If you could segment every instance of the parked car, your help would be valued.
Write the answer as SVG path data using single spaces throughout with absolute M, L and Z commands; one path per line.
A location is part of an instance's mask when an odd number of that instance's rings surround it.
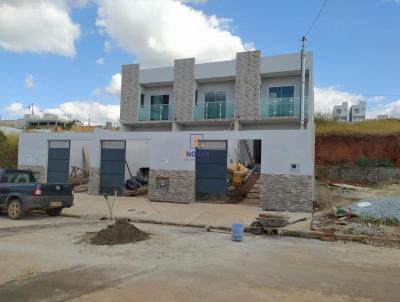
M 0 211 L 7 211 L 8 217 L 12 219 L 21 219 L 27 211 L 36 210 L 42 210 L 51 216 L 59 216 L 63 208 L 72 206 L 74 197 L 72 189 L 72 185 L 59 183 L 43 184 L 37 183 L 35 176 L 30 170 L 22 170 L 0 169 Z

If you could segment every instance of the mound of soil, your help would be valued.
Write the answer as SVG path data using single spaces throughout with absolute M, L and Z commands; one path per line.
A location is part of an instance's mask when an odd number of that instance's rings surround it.
M 97 245 L 111 245 L 132 243 L 148 239 L 149 238 L 149 234 L 140 230 L 130 223 L 126 220 L 117 220 L 113 225 L 109 225 L 108 227 L 101 230 L 90 240 L 92 244 Z

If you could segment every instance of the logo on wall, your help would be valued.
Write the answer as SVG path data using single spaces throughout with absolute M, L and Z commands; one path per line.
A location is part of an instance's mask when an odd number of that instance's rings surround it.
M 196 150 L 196 148 L 201 147 L 205 146 L 204 145 L 203 140 L 204 142 L 204 134 L 190 134 L 190 149 L 184 151 L 184 159 L 187 160 L 193 160 L 198 156 L 206 156 L 207 151 L 205 150 Z

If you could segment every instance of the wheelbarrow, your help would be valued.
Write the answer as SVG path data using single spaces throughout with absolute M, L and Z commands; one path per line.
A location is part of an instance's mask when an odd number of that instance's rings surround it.
M 279 214 L 264 213 L 260 213 L 254 222 L 251 223 L 250 228 L 251 233 L 258 235 L 262 234 L 266 231 L 276 235 L 276 234 L 280 235 L 280 230 L 278 229 L 290 224 L 293 224 L 307 220 L 307 218 L 301 218 L 291 222 L 289 222 L 289 218 L 287 215 Z
M 273 231 L 277 229 L 285 226 L 289 224 L 288 219 L 289 221 L 289 217 L 286 215 L 276 214 L 260 213 L 259 215 L 254 222 L 251 223 L 250 228 L 251 233 L 255 234 L 256 235 L 260 235 L 264 233 L 264 231 L 268 231 L 271 230 Z

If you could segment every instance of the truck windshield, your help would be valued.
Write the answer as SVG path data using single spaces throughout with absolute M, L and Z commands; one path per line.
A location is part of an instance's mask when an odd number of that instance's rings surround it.
M 33 183 L 36 181 L 35 180 L 31 173 L 27 172 L 11 171 L 6 171 L 3 175 L 1 181 L 3 183 Z

